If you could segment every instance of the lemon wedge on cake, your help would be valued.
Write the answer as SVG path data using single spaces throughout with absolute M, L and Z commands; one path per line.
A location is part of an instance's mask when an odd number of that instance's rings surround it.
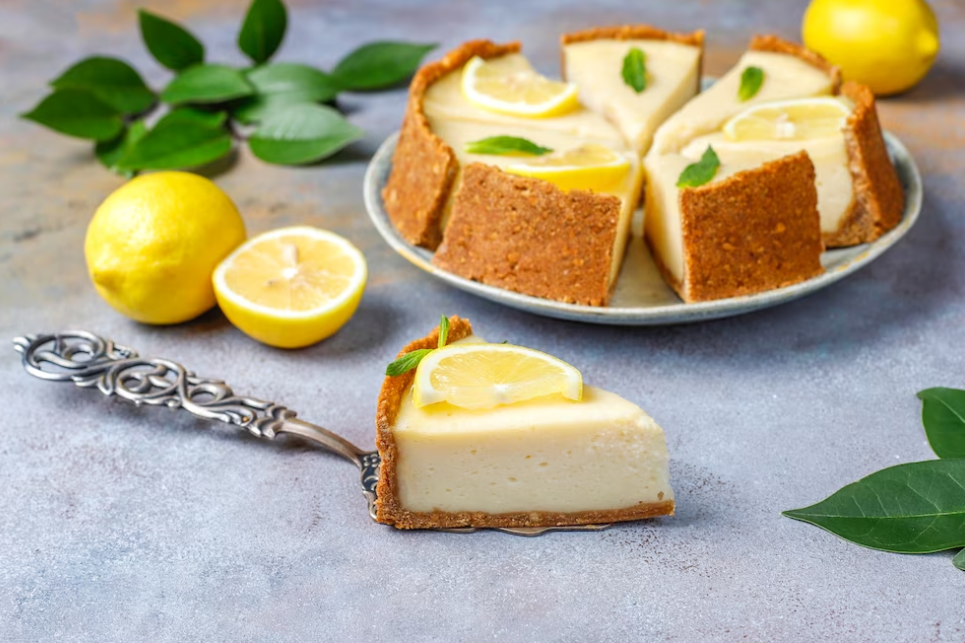
M 722 129 L 727 139 L 734 141 L 778 140 L 810 140 L 840 135 L 848 117 L 853 109 L 837 97 L 815 97 L 802 99 L 760 104 L 749 108 L 728 121 Z
M 579 106 L 578 90 L 575 84 L 550 80 L 534 71 L 523 57 L 511 56 L 485 60 L 477 56 L 467 62 L 462 75 L 462 91 L 468 101 L 480 108 L 514 116 L 541 118 L 556 116 L 573 110 Z
M 626 156 L 601 145 L 595 144 L 587 144 L 581 146 L 539 157 L 535 157 L 510 165 L 505 168 L 508 173 L 546 180 L 565 190 L 575 189 L 604 191 L 623 180 L 630 168 L 630 163 Z
M 255 237 L 239 247 L 218 266 L 213 275 L 214 288 L 220 307 L 231 322 L 249 336 L 275 347 L 296 348 L 313 344 L 335 333 L 354 313 L 362 296 L 367 276 L 366 262 L 361 252 L 345 238 L 307 225 L 274 230 Z
M 576 368 L 557 358 L 539 351 L 515 345 L 479 343 L 462 343 L 444 347 L 427 354 L 420 363 L 416 372 L 413 388 L 413 403 L 420 407 L 444 401 L 461 408 L 476 409 L 492 408 L 502 404 L 511 404 L 547 395 L 560 394 L 567 399 L 578 401 L 582 398 L 582 376 Z

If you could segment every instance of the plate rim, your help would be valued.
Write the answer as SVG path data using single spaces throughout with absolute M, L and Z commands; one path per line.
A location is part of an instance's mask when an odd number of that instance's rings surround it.
M 491 301 L 536 314 L 561 319 L 611 325 L 668 325 L 696 322 L 743 314 L 789 302 L 826 288 L 859 270 L 879 257 L 905 236 L 920 216 L 923 194 L 920 170 L 904 144 L 892 133 L 883 130 L 884 140 L 897 170 L 907 181 L 904 185 L 905 205 L 900 224 L 875 241 L 864 245 L 865 249 L 846 263 L 799 283 L 755 294 L 703 302 L 687 303 L 682 301 L 654 306 L 599 307 L 567 303 L 530 296 L 468 279 L 441 269 L 431 263 L 432 252 L 409 244 L 396 230 L 384 208 L 381 193 L 390 171 L 392 158 L 399 136 L 397 130 L 385 139 L 368 164 L 363 183 L 364 204 L 370 219 L 385 242 L 406 260 L 449 285 Z

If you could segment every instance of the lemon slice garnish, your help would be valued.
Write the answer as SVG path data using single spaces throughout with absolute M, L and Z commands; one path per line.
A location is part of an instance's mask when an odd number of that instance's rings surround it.
M 529 159 L 506 167 L 506 171 L 513 174 L 547 180 L 565 190 L 579 189 L 583 190 L 606 191 L 625 178 L 630 166 L 628 159 L 623 155 L 601 145 L 587 144 L 579 147 Z
M 565 398 L 578 401 L 582 398 L 582 376 L 576 368 L 546 353 L 519 346 L 504 344 L 475 343 L 471 344 L 454 344 L 433 351 L 425 356 L 417 368 L 413 388 L 413 402 L 417 407 L 442 402 L 469 409 L 484 409 L 553 394 L 560 394 Z
M 327 231 L 305 226 L 277 229 L 258 236 L 243 244 L 223 261 L 214 272 L 213 281 L 218 303 L 229 320 L 245 333 L 269 345 L 286 348 L 307 346 L 333 334 L 354 314 L 362 295 L 367 275 L 366 261 L 360 251 L 346 239 Z
M 531 118 L 542 118 L 559 115 L 574 110 L 579 104 L 577 87 L 573 84 L 550 80 L 534 71 L 522 56 L 514 55 L 485 60 L 477 56 L 467 62 L 462 75 L 462 91 L 468 101 L 480 108 L 505 114 Z
M 840 133 L 851 111 L 851 107 L 841 99 L 829 97 L 812 98 L 766 103 L 751 107 L 731 119 L 724 126 L 723 131 L 727 139 L 734 141 L 780 140 L 809 140 L 829 137 Z

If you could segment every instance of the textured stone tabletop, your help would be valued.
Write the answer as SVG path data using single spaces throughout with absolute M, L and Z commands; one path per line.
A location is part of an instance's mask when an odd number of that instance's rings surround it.
M 86 277 L 82 246 L 86 225 L 99 202 L 122 182 L 95 163 L 88 146 L 15 118 L 41 98 L 45 82 L 81 56 L 96 52 L 127 56 L 158 86 L 167 78 L 139 42 L 132 0 L 49 1 L 6 0 L 0 10 L 0 336 L 84 327 L 150 354 L 181 360 L 200 374 L 223 377 L 238 391 L 279 402 L 365 446 L 374 440 L 374 408 L 384 366 L 403 344 L 433 327 L 440 313 L 467 316 L 484 336 L 544 349 L 580 367 L 586 380 L 639 403 L 667 430 L 679 510 L 673 518 L 619 525 L 600 533 L 556 533 L 532 540 L 499 534 L 400 533 L 369 520 L 353 466 L 295 442 L 268 443 L 164 409 L 139 408 L 70 386 L 43 383 L 26 376 L 8 342 L 0 356 L 0 641 L 732 641 L 965 641 L 965 573 L 952 568 L 952 552 L 912 557 L 866 550 L 779 514 L 818 501 L 844 485 L 885 466 L 933 457 L 921 429 L 916 391 L 929 386 L 965 386 L 965 7 L 954 0 L 933 0 L 942 25 L 944 49 L 935 69 L 914 92 L 881 102 L 882 122 L 906 143 L 924 174 L 925 200 L 921 220 L 902 243 L 866 269 L 825 291 L 782 307 L 724 321 L 664 328 L 597 327 L 530 316 L 455 291 L 413 268 L 384 245 L 364 213 L 360 186 L 368 157 L 401 120 L 405 91 L 345 98 L 352 117 L 369 134 L 326 165 L 292 169 L 265 165 L 245 153 L 215 178 L 240 207 L 251 233 L 297 223 L 328 228 L 356 242 L 368 259 L 371 277 L 357 316 L 336 336 L 304 351 L 286 352 L 259 345 L 233 328 L 217 310 L 181 327 L 154 328 L 127 321 L 102 303 Z M 291 27 L 278 59 L 329 66 L 355 45 L 377 38 L 437 41 L 444 49 L 470 38 L 521 39 L 538 66 L 555 72 L 559 32 L 600 24 L 648 22 L 670 29 L 709 29 L 708 72 L 726 70 L 755 30 L 796 38 L 804 1 L 446 2 L 311 2 L 291 1 Z M 246 1 L 147 2 L 154 11 L 187 23 L 207 44 L 211 59 L 241 63 L 233 41 Z

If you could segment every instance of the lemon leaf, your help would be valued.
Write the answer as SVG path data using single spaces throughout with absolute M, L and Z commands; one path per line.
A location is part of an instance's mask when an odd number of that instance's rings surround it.
M 645 53 L 640 49 L 634 46 L 623 59 L 622 74 L 623 79 L 626 85 L 630 87 L 638 94 L 645 90 L 647 85 L 646 66 L 646 58 Z
M 383 41 L 365 44 L 351 52 L 338 62 L 332 73 L 341 88 L 346 90 L 361 91 L 380 89 L 394 85 L 408 78 L 418 67 L 425 55 L 437 46 L 433 44 L 423 44 L 404 42 Z
M 249 82 L 255 87 L 256 95 L 245 99 L 232 109 L 233 117 L 246 124 L 261 121 L 273 114 L 295 104 L 323 102 L 331 100 L 338 94 L 338 88 L 331 76 L 310 66 L 297 63 L 275 63 L 258 67 L 246 73 Z
M 955 567 L 961 570 L 965 571 L 965 549 L 963 549 L 954 557 L 952 562 Z
M 552 149 L 540 146 L 528 139 L 504 135 L 488 137 L 477 141 L 466 143 L 465 151 L 469 153 L 491 155 L 505 155 L 522 154 L 538 156 L 553 152 Z
M 388 365 L 386 369 L 386 375 L 391 376 L 397 376 L 408 372 L 416 368 L 425 356 L 432 352 L 435 349 L 418 349 L 405 354 Z
M 49 84 L 56 89 L 70 89 L 87 90 L 125 115 L 145 111 L 155 103 L 155 95 L 146 85 L 139 73 L 123 60 L 104 56 L 94 56 L 78 61 Z
M 122 170 L 118 168 L 118 161 L 126 154 L 147 134 L 147 128 L 144 120 L 138 120 L 131 123 L 120 136 L 109 141 L 97 142 L 95 146 L 95 154 L 100 162 L 109 169 L 130 178 L 134 175 L 134 170 Z
M 711 181 L 715 176 L 720 164 L 719 159 L 711 146 L 709 146 L 702 156 L 700 160 L 687 166 L 680 175 L 677 183 L 677 187 L 699 187 Z
M 170 82 L 161 95 L 162 100 L 170 104 L 195 103 L 216 103 L 255 94 L 255 89 L 241 71 L 221 64 L 202 64 L 187 69 Z
M 247 11 L 238 39 L 238 46 L 254 63 L 259 64 L 266 62 L 275 52 L 281 44 L 287 27 L 287 12 L 284 4 L 279 0 L 253 0 Z
M 124 125 L 121 115 L 117 109 L 86 90 L 70 89 L 58 89 L 44 99 L 30 111 L 20 116 L 66 135 L 99 141 L 112 140 L 122 132 Z
M 441 348 L 447 344 L 448 334 L 450 326 L 448 318 L 444 315 L 440 318 L 439 330 L 438 347 Z
M 744 69 L 741 75 L 741 80 L 738 92 L 738 97 L 741 102 L 747 101 L 758 93 L 764 81 L 764 70 L 758 67 L 751 66 Z
M 205 54 L 204 46 L 189 32 L 179 25 L 149 12 L 143 9 L 139 9 L 139 22 L 142 38 L 153 57 L 163 66 L 173 71 L 179 71 L 203 62 Z

